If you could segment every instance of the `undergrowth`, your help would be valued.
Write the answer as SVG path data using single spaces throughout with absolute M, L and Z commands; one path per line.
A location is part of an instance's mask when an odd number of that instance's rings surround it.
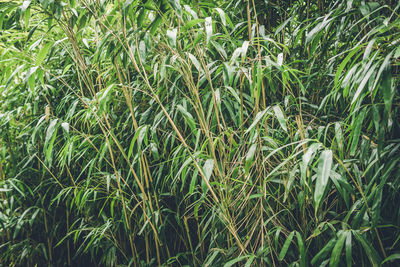
M 351 266 L 398 266 L 400 257 L 400 163 L 399 77 L 400 67 L 400 18 L 398 1 L 267 1 L 221 0 L 175 1 L 128 0 L 124 1 L 26 0 L 0 3 L 0 266 Z

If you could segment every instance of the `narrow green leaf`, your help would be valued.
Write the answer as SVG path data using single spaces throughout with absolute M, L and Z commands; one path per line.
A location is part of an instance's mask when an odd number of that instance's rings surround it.
M 379 255 L 377 252 L 370 244 L 365 238 L 356 231 L 353 231 L 353 233 L 356 238 L 361 244 L 362 245 L 367 256 L 370 261 L 370 262 L 373 267 L 377 267 L 380 266 L 381 260 Z
M 350 151 L 350 155 L 353 156 L 354 156 L 357 149 L 358 144 L 361 132 L 361 130 L 362 124 L 366 115 L 367 110 L 365 107 L 358 116 L 353 123 L 352 128 L 353 126 L 352 137 L 352 141 Z
M 167 30 L 167 33 L 168 41 L 172 48 L 176 47 L 177 33 L 177 29 L 175 28 L 171 30 Z
M 387 262 L 396 260 L 400 260 L 400 253 L 397 253 L 393 254 L 387 257 L 383 260 L 381 264 L 383 264 Z
M 58 119 L 55 119 L 51 121 L 46 133 L 45 146 L 44 144 L 45 149 L 45 153 L 46 159 L 49 163 L 50 166 L 52 162 L 52 153 L 54 144 L 57 134 L 58 125 L 57 123 Z
M 399 58 L 400 56 L 400 46 L 398 46 L 394 54 L 394 58 Z
M 317 210 L 318 209 L 321 201 L 326 189 L 331 169 L 332 161 L 332 151 L 330 150 L 326 150 L 321 153 L 319 160 L 317 174 L 315 192 L 314 191 L 315 210 Z
M 184 7 L 185 11 L 189 13 L 194 19 L 198 19 L 198 16 L 196 12 L 188 5 L 184 5 Z
M 318 264 L 323 260 L 325 259 L 325 258 L 335 245 L 336 241 L 336 238 L 332 239 L 331 239 L 314 257 L 311 261 L 311 264 L 314 266 Z
M 343 134 L 341 126 L 342 125 L 338 122 L 336 122 L 335 125 L 335 132 L 336 142 L 338 146 L 340 156 L 343 157 L 344 149 L 344 145 Z
M 346 253 L 346 259 L 347 267 L 351 267 L 352 265 L 352 235 L 351 231 L 347 231 L 345 232 L 346 238 L 346 243 L 345 247 Z
M 195 20 L 190 20 L 186 22 L 186 23 L 182 28 L 182 32 L 184 32 L 196 25 L 200 23 L 206 22 L 205 21 L 205 19 L 193 19 Z
M 252 144 L 250 147 L 248 152 L 246 156 L 245 167 L 245 172 L 247 175 L 249 171 L 251 166 L 252 166 L 254 160 L 254 156 L 257 149 L 257 144 Z
M 226 26 L 226 16 L 224 11 L 220 8 L 216 8 L 214 9 L 218 12 L 221 19 L 222 24 L 225 26 Z
M 364 53 L 363 58 L 363 60 L 366 60 L 369 56 L 375 42 L 375 38 L 371 40 L 370 41 L 367 46 Z
M 25 0 L 20 7 L 21 11 L 24 12 L 25 12 L 31 3 L 31 0 Z
M 45 147 L 48 142 L 49 142 L 52 137 L 57 125 L 58 119 L 54 119 L 53 121 L 52 119 L 47 129 L 45 140 Z
M 380 77 L 382 73 L 386 70 L 390 68 L 390 61 L 392 57 L 393 53 L 394 52 L 390 52 L 385 58 L 381 65 L 375 78 L 375 81 L 372 87 L 372 89 L 376 89 L 377 87 L 377 85 L 380 81 Z
M 342 250 L 346 237 L 346 236 L 342 230 L 339 234 L 339 237 L 332 251 L 332 252 L 329 264 L 330 267 L 335 267 L 339 265 L 340 258 Z
M 297 166 L 290 171 L 289 178 L 287 181 L 285 188 L 285 190 L 283 202 L 285 203 L 289 195 L 289 193 L 291 189 L 295 178 L 298 171 Z
M 354 55 L 354 54 L 358 52 L 361 47 L 360 45 L 356 47 L 352 49 L 352 50 L 346 57 L 339 66 L 339 67 L 336 73 L 335 78 L 335 83 L 334 81 L 335 87 L 337 86 L 342 72 L 346 66 L 347 64 Z
M 223 267 L 229 267 L 234 265 L 234 264 L 244 260 L 247 259 L 248 256 L 244 255 L 246 256 L 241 256 L 236 258 L 232 260 L 231 260 L 223 265 Z
M 395 89 L 393 85 L 392 87 L 392 72 L 389 64 L 383 73 L 382 82 L 382 89 L 385 106 L 385 112 L 390 114 L 393 98 L 395 94 Z M 388 116 L 389 118 L 389 114 L 387 114 Z
M 275 105 L 273 108 L 274 111 L 280 125 L 285 132 L 287 132 L 286 119 L 284 115 L 280 106 L 279 105 Z
M 300 258 L 300 267 L 306 267 L 306 252 L 303 239 L 300 233 L 296 231 L 296 235 L 298 242 Z
M 179 105 L 177 105 L 177 109 L 181 112 L 192 131 L 193 135 L 194 134 L 197 132 L 196 128 L 196 124 L 193 117 L 190 112 L 187 111 L 183 106 Z
M 246 262 L 247 263 L 243 266 L 246 267 L 251 267 L 253 262 L 255 258 L 255 256 L 253 255 L 251 255 Z
M 205 17 L 205 21 L 206 37 L 206 43 L 208 44 L 210 40 L 213 33 L 212 24 L 212 19 L 211 17 L 207 17 L 206 19 Z
M 53 44 L 54 43 L 50 42 L 46 44 L 45 44 L 39 52 L 36 58 L 36 65 L 39 66 L 43 61 L 46 57 L 49 50 Z
M 66 133 L 68 134 L 69 132 L 69 123 L 68 122 L 65 122 L 61 123 L 61 126 Z
M 203 167 L 203 169 L 206 179 L 209 181 L 210 178 L 213 170 L 214 164 L 214 160 L 212 159 L 207 159 Z
M 372 66 L 371 67 L 369 70 L 365 75 L 363 79 L 359 85 L 355 93 L 351 102 L 352 106 L 359 98 L 359 96 L 363 90 L 365 86 L 369 80 L 372 74 L 375 72 L 376 64 Z
M 194 55 L 188 52 L 187 54 L 189 58 L 192 62 L 196 69 L 200 72 L 202 72 L 202 69 L 200 63 Z
M 307 34 L 306 39 L 306 43 L 309 43 L 320 31 L 325 29 L 327 25 L 331 22 L 333 18 L 328 19 L 329 13 L 324 19 L 323 21 L 319 23 Z
M 210 255 L 212 256 L 210 256 L 205 264 L 205 266 L 209 266 L 212 265 L 213 262 L 216 257 L 220 252 L 219 250 L 215 250 L 213 254 Z
M 321 144 L 319 143 L 313 143 L 308 147 L 307 151 L 302 157 L 302 161 L 300 164 L 300 168 L 302 180 L 305 181 L 306 177 L 307 168 L 313 158 L 313 157 L 315 153 L 321 146 Z
M 267 112 L 268 110 L 268 108 L 262 111 L 259 111 L 255 117 L 254 121 L 253 122 L 250 126 L 245 132 L 246 134 L 250 132 L 258 123 L 263 117 Z
M 281 67 L 283 64 L 283 53 L 279 53 L 277 57 L 277 65 Z
M 292 241 L 293 237 L 295 233 L 295 231 L 292 231 L 287 238 L 279 254 L 278 258 L 281 262 L 283 260 L 287 252 Z
M 171 5 L 178 15 L 179 16 L 183 15 L 182 14 L 182 9 L 181 7 L 180 0 L 169 0 L 169 1 Z

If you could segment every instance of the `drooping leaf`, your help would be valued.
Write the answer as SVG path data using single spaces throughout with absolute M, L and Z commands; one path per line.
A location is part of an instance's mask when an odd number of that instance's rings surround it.
M 43 46 L 37 55 L 36 60 L 36 66 L 39 66 L 43 62 L 47 55 L 49 51 L 53 44 L 54 43 L 50 42 L 43 45 Z
M 317 172 L 316 184 L 315 189 L 314 195 L 315 209 L 317 210 L 319 207 L 323 196 L 327 188 L 328 181 L 331 169 L 332 163 L 332 151 L 330 150 L 326 150 L 321 153 L 319 160 Z
M 289 235 L 285 241 L 285 242 L 279 254 L 278 258 L 281 262 L 283 260 L 286 255 L 287 252 L 294 236 L 295 232 L 296 231 L 292 231 Z

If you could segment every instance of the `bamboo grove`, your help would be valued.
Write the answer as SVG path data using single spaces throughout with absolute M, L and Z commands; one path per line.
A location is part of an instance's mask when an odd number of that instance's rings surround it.
M 400 78 L 400 5 L 398 1 L 256 0 L 82 0 L 18 0 L 0 2 L 0 266 L 351 266 L 398 266 L 400 257 Z

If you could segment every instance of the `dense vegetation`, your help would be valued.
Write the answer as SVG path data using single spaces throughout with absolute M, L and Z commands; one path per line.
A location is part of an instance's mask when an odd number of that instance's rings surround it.
M 96 0 L 19 0 L 0 3 L 0 266 L 282 266 L 398 266 L 400 257 L 400 13 L 398 1 L 320 0 L 283 1 L 237 0 L 162 0 Z

